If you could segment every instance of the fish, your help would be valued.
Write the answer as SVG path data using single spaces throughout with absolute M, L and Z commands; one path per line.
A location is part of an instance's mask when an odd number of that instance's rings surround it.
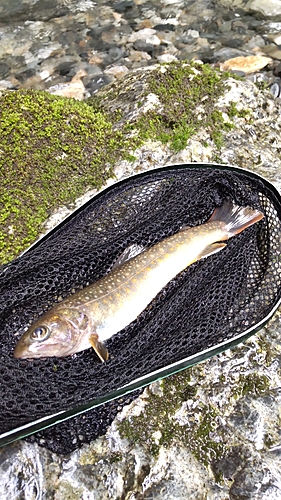
M 189 266 L 199 260 L 221 251 L 227 246 L 226 241 L 262 219 L 265 215 L 260 211 L 249 206 L 239 206 L 229 199 L 225 199 L 221 206 L 216 207 L 208 221 L 195 227 L 184 226 L 176 233 L 146 249 L 136 245 L 131 245 L 120 256 L 110 272 L 97 281 L 56 304 L 33 323 L 18 341 L 14 350 L 14 357 L 28 359 L 51 357 L 66 357 L 92 347 L 102 362 L 106 362 L 109 356 L 105 342 L 136 319 L 155 297 L 172 279 Z

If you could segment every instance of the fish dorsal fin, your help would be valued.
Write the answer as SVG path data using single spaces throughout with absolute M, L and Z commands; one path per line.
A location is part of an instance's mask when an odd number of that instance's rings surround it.
M 144 251 L 145 251 L 145 247 L 141 245 L 133 244 L 132 244 L 124 250 L 120 256 L 118 257 L 113 266 L 111 270 L 113 271 L 121 266 L 126 262 L 133 258 Z

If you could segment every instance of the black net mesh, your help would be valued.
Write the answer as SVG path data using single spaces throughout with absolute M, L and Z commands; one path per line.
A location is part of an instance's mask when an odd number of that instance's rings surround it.
M 281 210 L 279 198 L 266 182 L 241 172 L 216 168 L 174 166 L 131 178 L 110 188 L 94 199 L 40 243 L 18 259 L 2 269 L 0 297 L 1 351 L 0 377 L 1 433 L 48 415 L 84 404 L 99 396 L 104 395 L 146 374 L 228 340 L 259 322 L 268 314 L 280 298 L 280 228 Z M 262 210 L 266 217 L 229 241 L 224 250 L 193 265 L 172 280 L 137 319 L 107 342 L 110 358 L 107 363 L 102 364 L 91 349 L 70 357 L 29 360 L 13 359 L 13 352 L 17 339 L 15 333 L 24 331 L 25 327 L 59 300 L 104 276 L 124 249 L 134 242 L 148 247 L 176 232 L 184 225 L 192 226 L 204 223 L 225 198 L 231 198 L 237 205 L 248 205 Z M 55 451 L 66 452 L 102 433 L 127 399 L 121 401 L 114 401 L 38 434 L 35 438 Z

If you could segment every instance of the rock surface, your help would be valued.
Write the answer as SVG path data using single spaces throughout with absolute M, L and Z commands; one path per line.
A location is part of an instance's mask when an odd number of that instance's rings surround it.
M 17 500 L 34 498 L 50 500 L 80 499 L 99 500 L 107 499 L 124 500 L 179 500 L 208 498 L 208 500 L 260 500 L 281 499 L 281 437 L 280 433 L 281 383 L 281 336 L 280 311 L 277 312 L 270 323 L 244 344 L 185 371 L 149 386 L 140 397 L 123 409 L 108 429 L 107 434 L 67 456 L 59 456 L 41 447 L 22 441 L 7 446 L 0 450 L 0 499 Z M 152 133 L 133 153 L 133 161 L 123 160 L 116 162 L 114 170 L 117 179 L 138 172 L 170 163 L 218 161 L 246 168 L 261 174 L 281 189 L 281 101 L 248 81 L 238 80 L 231 77 L 223 81 L 223 92 L 215 97 L 212 105 L 221 129 L 220 141 L 213 129 L 204 125 L 208 104 L 203 91 L 196 109 L 196 119 L 204 124 L 187 138 L 183 149 L 175 150 Z M 115 126 L 122 128 L 125 122 L 135 126 L 140 117 L 156 110 L 157 116 L 163 116 L 165 108 L 156 87 L 147 94 L 149 74 L 159 75 L 157 67 L 123 77 L 98 93 L 98 101 L 102 110 L 109 116 L 120 110 Z M 194 76 L 200 71 L 200 66 L 192 69 Z M 70 208 L 63 207 L 63 218 Z

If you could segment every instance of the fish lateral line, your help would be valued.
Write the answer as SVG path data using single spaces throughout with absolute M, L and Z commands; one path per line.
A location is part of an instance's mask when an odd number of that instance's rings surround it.
M 109 291 L 105 293 L 87 301 L 83 301 L 83 305 L 86 306 L 100 300 L 101 299 L 105 298 L 124 286 L 133 278 L 143 271 L 150 265 L 154 262 L 159 259 L 167 253 L 165 249 L 155 257 L 153 257 L 149 260 L 141 267 L 134 272 L 128 277 L 118 285 L 117 285 Z M 113 266 L 112 270 L 102 277 L 97 281 L 89 285 L 80 291 L 74 293 L 73 296 L 77 293 L 83 293 L 89 287 L 95 286 L 98 282 L 105 281 L 109 274 L 113 275 L 118 273 L 123 266 L 124 266 L 134 258 L 138 256 L 145 252 L 142 252 L 126 261 L 121 265 L 115 268 Z M 144 251 L 148 253 L 150 249 L 155 248 L 155 246 L 162 243 L 165 239 L 165 238 L 149 248 Z M 177 234 L 181 231 L 179 231 L 170 237 L 177 236 Z M 65 300 L 71 299 L 72 296 L 65 298 Z M 76 305 L 72 307 L 80 307 L 81 304 Z M 191 228 L 186 228 L 186 230 L 193 229 Z M 198 260 L 197 258 L 194 262 Z

